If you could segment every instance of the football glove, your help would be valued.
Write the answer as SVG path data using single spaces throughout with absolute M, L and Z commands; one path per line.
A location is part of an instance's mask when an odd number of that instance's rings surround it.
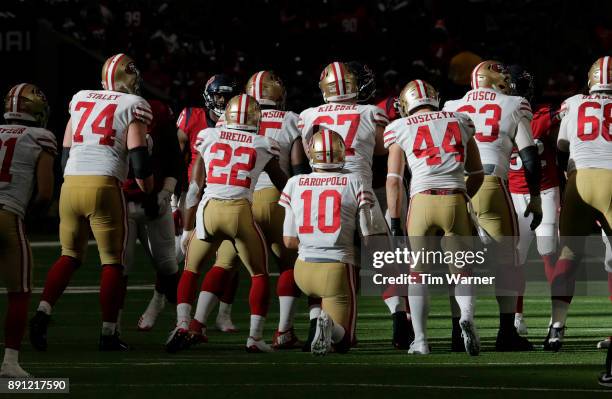
M 541 197 L 532 195 L 524 213 L 525 218 L 530 214 L 534 215 L 533 216 L 530 226 L 531 230 L 535 230 L 540 224 L 543 216 L 542 212 Z

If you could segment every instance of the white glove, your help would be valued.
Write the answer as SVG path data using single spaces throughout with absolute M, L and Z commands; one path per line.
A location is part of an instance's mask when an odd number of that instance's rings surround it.
M 172 192 L 167 191 L 162 189 L 157 195 L 157 201 L 159 208 L 159 214 L 161 215 L 166 213 L 170 204 Z
M 194 230 L 184 230 L 181 237 L 180 247 L 183 252 L 183 254 L 187 254 L 188 248 L 189 238 L 192 234 Z

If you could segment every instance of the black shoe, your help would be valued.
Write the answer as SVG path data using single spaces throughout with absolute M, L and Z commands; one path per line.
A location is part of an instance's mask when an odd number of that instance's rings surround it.
M 168 353 L 175 353 L 179 351 L 187 348 L 190 346 L 189 339 L 190 339 L 188 330 L 177 327 L 173 330 L 172 330 L 168 339 L 165 346 Z
M 533 345 L 525 338 L 520 336 L 514 327 L 503 330 L 501 328 L 498 332 L 495 347 L 496 351 L 502 352 L 530 351 L 534 349 Z
M 411 343 L 414 339 L 414 333 L 411 321 L 407 320 L 407 316 L 405 311 L 399 311 L 392 314 L 393 326 L 393 333 L 392 342 L 393 346 L 397 349 L 405 350 L 409 349 Z
M 99 341 L 99 351 L 130 351 L 130 346 L 126 343 L 121 340 L 119 335 L 116 331 L 114 335 L 101 335 Z
M 558 352 L 562 346 L 565 329 L 565 327 L 558 327 L 558 328 L 550 326 L 548 333 L 543 343 L 543 350 L 548 351 Z
M 35 315 L 31 319 L 29 323 L 29 335 L 30 341 L 32 345 L 36 350 L 41 351 L 47 351 L 47 331 L 50 320 L 50 316 L 45 313 L 41 311 L 37 311 Z
M 598 381 L 599 385 L 604 386 L 610 388 L 612 388 L 612 375 L 608 374 L 607 372 L 603 372 L 598 379 Z
M 462 331 L 459 323 L 460 317 L 452 317 L 452 333 L 451 348 L 451 352 L 457 352 L 461 353 L 465 352 L 465 347 L 462 335 Z
M 317 322 L 317 318 L 310 320 L 309 331 L 308 336 L 302 347 L 302 352 L 310 352 L 311 350 L 311 345 L 315 335 L 316 331 Z

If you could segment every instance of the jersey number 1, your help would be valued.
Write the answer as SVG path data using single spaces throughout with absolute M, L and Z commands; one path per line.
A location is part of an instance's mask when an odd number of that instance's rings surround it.
M 118 104 L 108 104 L 98 115 L 95 120 L 91 124 L 91 129 L 92 133 L 102 135 L 99 141 L 100 145 L 114 146 L 114 138 L 117 132 L 112 128 L 114 119 L 114 114 Z M 89 102 L 81 101 L 76 104 L 75 111 L 84 110 L 73 136 L 73 142 L 78 143 L 84 142 L 83 141 L 82 131 L 95 106 L 95 102 Z
M 14 153 L 17 140 L 18 138 L 14 137 L 2 142 L 0 139 L 0 151 L 3 146 L 7 148 L 6 149 L 0 170 L 0 182 L 6 182 L 10 183 L 12 179 L 12 176 L 10 172 L 10 169 Z

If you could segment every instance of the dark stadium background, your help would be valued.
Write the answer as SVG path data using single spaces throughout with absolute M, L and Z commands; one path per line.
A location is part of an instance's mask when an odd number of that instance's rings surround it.
M 360 60 L 373 68 L 377 78 L 377 100 L 393 95 L 410 79 L 424 78 L 439 88 L 443 99 L 458 98 L 468 89 L 465 74 L 455 78 L 467 51 L 481 57 L 526 65 L 535 75 L 537 101 L 560 103 L 563 99 L 585 89 L 587 67 L 600 55 L 609 54 L 612 47 L 612 1 L 496 0 L 492 1 L 392 0 L 254 0 L 220 1 L 109 0 L 97 1 L 75 0 L 3 0 L 0 4 L 0 88 L 4 94 L 12 85 L 25 81 L 39 85 L 49 97 L 52 109 L 49 126 L 61 139 L 67 118 L 67 104 L 77 90 L 100 87 L 100 69 L 104 58 L 118 52 L 128 53 L 137 60 L 146 84 L 145 97 L 165 99 L 177 113 L 184 107 L 200 105 L 203 85 L 211 74 L 222 72 L 233 74 L 241 86 L 253 72 L 263 69 L 275 69 L 285 81 L 288 89 L 288 109 L 298 111 L 321 102 L 318 80 L 321 69 L 331 60 Z

